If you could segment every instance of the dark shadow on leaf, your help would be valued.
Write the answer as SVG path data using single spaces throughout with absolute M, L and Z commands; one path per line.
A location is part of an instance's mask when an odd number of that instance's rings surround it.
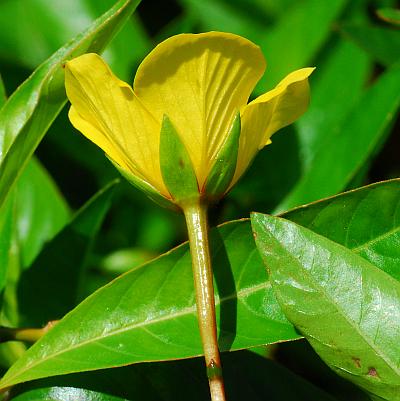
M 211 249 L 213 271 L 218 293 L 221 300 L 219 314 L 220 323 L 219 344 L 221 348 L 230 349 L 236 336 L 237 326 L 237 309 L 236 286 L 230 263 L 224 242 L 219 231 L 217 230 L 212 230 L 210 235 Z

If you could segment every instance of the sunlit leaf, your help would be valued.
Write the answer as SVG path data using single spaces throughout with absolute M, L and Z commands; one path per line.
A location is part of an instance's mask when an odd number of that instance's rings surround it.
M 389 401 L 400 400 L 400 353 L 398 345 L 400 341 L 400 282 L 350 250 L 297 224 L 280 218 L 259 214 L 252 214 L 252 224 L 258 248 L 270 273 L 270 278 L 279 302 L 286 315 L 305 336 L 316 351 L 331 368 L 340 375 L 372 393 Z
M 59 323 L 18 361 L 3 379 L 0 386 L 5 387 L 18 382 L 59 374 L 125 365 L 130 363 L 191 357 L 201 355 L 202 351 L 198 328 L 190 256 L 187 243 L 149 263 L 121 276 L 89 297 Z M 220 346 L 222 350 L 232 350 L 299 338 L 297 334 L 281 312 L 274 298 L 261 260 L 256 250 L 248 221 L 225 224 L 212 235 L 214 269 L 216 282 L 216 298 Z
M 155 260 L 122 276 L 87 299 L 20 359 L 4 378 L 3 385 L 56 374 L 102 368 L 121 364 L 152 360 L 182 358 L 201 354 L 195 311 L 190 257 L 186 244 Z M 256 250 L 248 220 L 228 223 L 213 231 L 212 242 L 217 289 L 217 304 L 220 333 L 220 345 L 222 350 L 237 349 L 288 339 L 296 339 L 296 335 L 284 320 L 271 292 L 267 275 Z M 288 218 L 295 220 L 351 247 L 362 256 L 375 254 L 400 238 L 400 220 L 394 210 L 400 208 L 400 180 L 393 180 L 352 191 L 290 212 Z M 396 260 L 400 260 L 400 255 L 380 251 L 382 263 L 378 266 L 395 276 Z M 376 216 L 376 231 L 366 230 L 365 225 L 373 212 Z M 376 213 L 377 203 L 381 209 Z

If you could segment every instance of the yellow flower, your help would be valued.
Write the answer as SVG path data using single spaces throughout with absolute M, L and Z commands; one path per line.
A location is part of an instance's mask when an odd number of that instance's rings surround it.
M 160 163 L 160 132 L 164 116 L 168 116 L 188 154 L 196 177 L 199 194 L 203 191 L 208 178 L 231 131 L 236 115 L 240 112 L 241 128 L 237 153 L 231 179 L 224 192 L 233 186 L 248 167 L 258 150 L 268 144 L 273 133 L 292 122 L 305 112 L 309 102 L 309 88 L 307 79 L 314 68 L 304 68 L 291 73 L 273 89 L 247 104 L 250 95 L 265 69 L 265 61 L 260 48 L 248 40 L 230 33 L 210 32 L 199 34 L 183 34 L 172 37 L 159 44 L 143 61 L 137 71 L 133 87 L 115 77 L 103 60 L 97 54 L 85 54 L 66 63 L 65 78 L 67 95 L 72 104 L 69 115 L 72 124 L 88 138 L 100 147 L 117 167 L 135 183 L 169 200 L 173 198 L 163 179 Z

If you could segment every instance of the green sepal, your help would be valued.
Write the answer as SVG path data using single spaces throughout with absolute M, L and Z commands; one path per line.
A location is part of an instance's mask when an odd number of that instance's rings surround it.
M 163 207 L 175 210 L 177 209 L 176 205 L 170 200 L 165 197 L 151 185 L 145 181 L 123 169 L 114 161 L 107 155 L 106 156 L 123 177 L 131 184 L 143 192 L 153 201 L 159 205 Z
M 182 207 L 184 204 L 189 203 L 199 198 L 199 190 L 196 175 L 190 157 L 178 134 L 168 116 L 164 114 L 160 135 L 160 161 L 161 173 L 165 184 L 175 203 Z
M 214 199 L 219 199 L 228 189 L 236 169 L 239 145 L 239 141 L 241 129 L 241 124 L 240 113 L 238 112 L 234 119 L 227 137 L 220 150 L 212 167 L 205 184 L 203 192 L 207 198 Z

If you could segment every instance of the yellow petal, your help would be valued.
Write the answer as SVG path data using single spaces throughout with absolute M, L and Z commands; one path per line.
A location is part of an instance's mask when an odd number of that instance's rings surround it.
M 231 184 L 232 187 L 248 167 L 258 150 L 271 142 L 270 137 L 278 130 L 292 123 L 305 112 L 309 104 L 309 89 L 308 78 L 315 68 L 304 68 L 293 72 L 287 76 L 272 90 L 260 96 L 246 106 L 242 112 L 242 127 L 240 139 L 238 160 L 234 178 Z
M 85 54 L 66 63 L 65 74 L 65 79 L 67 95 L 72 104 L 69 115 L 72 124 L 89 139 L 96 144 L 116 163 L 129 173 L 133 174 L 146 181 L 165 196 L 169 196 L 162 179 L 159 164 L 159 136 L 160 126 L 142 104 L 129 85 L 115 77 L 103 60 L 97 54 Z
M 146 107 L 150 110 L 157 120 L 161 121 L 164 113 L 169 116 L 190 155 L 201 188 L 221 146 L 225 139 L 237 111 L 247 103 L 249 95 L 265 69 L 265 61 L 259 48 L 251 42 L 234 34 L 214 32 L 200 34 L 183 34 L 172 37 L 161 43 L 144 59 L 137 72 L 134 84 L 134 91 Z

